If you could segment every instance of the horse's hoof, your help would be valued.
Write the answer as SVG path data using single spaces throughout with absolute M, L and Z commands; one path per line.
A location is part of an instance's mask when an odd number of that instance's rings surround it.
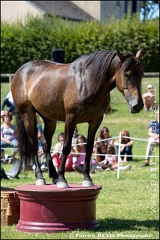
M 89 187 L 94 186 L 93 182 L 90 180 L 83 180 L 82 182 L 82 186 L 85 187 Z
M 45 185 L 46 183 L 45 179 L 36 179 L 36 181 L 35 185 Z
M 57 181 L 56 186 L 59 188 L 68 188 L 69 187 L 66 181 Z

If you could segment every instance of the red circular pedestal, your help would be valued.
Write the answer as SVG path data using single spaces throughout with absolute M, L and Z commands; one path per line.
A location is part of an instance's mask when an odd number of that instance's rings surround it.
M 27 185 L 17 186 L 15 189 L 17 193 L 20 200 L 20 218 L 16 227 L 17 230 L 27 232 L 47 232 L 49 233 L 59 231 L 66 231 L 78 229 L 94 229 L 100 227 L 96 219 L 96 199 L 102 187 L 97 185 L 90 187 L 83 187 L 77 184 L 69 184 L 69 188 L 57 188 L 56 185 L 51 185 L 47 184 L 42 186 L 31 185 Z

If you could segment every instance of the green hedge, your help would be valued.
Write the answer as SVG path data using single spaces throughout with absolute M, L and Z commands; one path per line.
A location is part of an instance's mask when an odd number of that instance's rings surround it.
M 65 62 L 70 63 L 83 54 L 89 53 L 104 49 L 115 49 L 116 46 L 124 53 L 128 52 L 135 54 L 140 48 L 144 48 L 144 54 L 142 60 L 144 66 L 144 70 L 148 72 L 159 72 L 159 64 L 158 60 L 159 54 L 159 40 L 158 36 L 159 20 L 157 19 L 141 22 L 136 15 L 132 19 L 129 14 L 121 20 L 110 19 L 108 22 L 91 21 L 83 22 L 73 22 L 61 19 L 54 16 L 45 16 L 45 18 L 28 16 L 25 26 L 19 21 L 12 23 L 2 22 L 1 27 L 1 73 L 13 73 L 22 65 L 26 62 L 36 59 L 51 59 L 51 50 L 57 48 L 62 48 L 65 52 Z

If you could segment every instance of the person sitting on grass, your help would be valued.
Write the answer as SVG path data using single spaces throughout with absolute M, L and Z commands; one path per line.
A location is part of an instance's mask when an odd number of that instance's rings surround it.
M 155 107 L 155 94 L 153 92 L 153 87 L 150 83 L 147 87 L 147 93 L 144 93 L 142 97 L 143 98 L 143 102 L 145 111 L 149 111 L 154 109 Z
M 105 157 L 105 160 L 104 160 L 100 162 L 99 163 L 99 164 L 102 168 L 104 170 L 117 170 L 118 166 L 118 157 L 116 155 L 115 147 L 112 145 L 108 145 L 107 148 L 107 153 Z M 120 165 L 120 170 L 129 170 L 131 167 L 131 165 L 123 166 L 123 162 L 121 162 Z
M 56 170 L 58 172 L 61 162 L 62 153 L 64 142 L 64 138 L 65 136 L 63 132 L 62 132 L 58 134 L 58 143 L 55 144 L 53 153 L 51 153 L 53 163 Z M 69 154 L 66 161 L 65 167 L 65 171 L 73 171 L 72 164 L 72 156 L 73 155 Z
M 77 139 L 77 146 L 76 144 L 73 148 L 74 153 L 73 151 L 72 156 L 73 156 L 75 160 L 73 164 L 73 169 L 80 173 L 82 173 L 83 167 L 85 162 L 86 150 L 86 143 L 87 141 L 85 136 L 83 135 L 79 135 Z M 91 157 L 90 164 L 90 172 L 93 173 L 95 172 L 95 163 L 93 159 Z
M 3 122 L 3 124 L 1 126 L 1 148 L 5 148 L 8 147 L 13 148 L 12 155 L 10 157 L 11 159 L 14 158 L 18 151 L 18 140 L 17 140 L 15 127 L 14 125 L 10 123 L 12 119 L 11 113 L 10 115 L 7 111 L 4 111 L 4 113 L 1 113 L 2 118 Z
M 77 139 L 79 134 L 78 133 L 78 129 L 79 128 L 75 127 L 72 139 L 72 146 L 76 144 L 77 143 Z
M 100 131 L 99 133 L 99 137 L 97 138 L 97 142 L 100 141 L 98 142 L 103 141 L 104 142 L 106 146 L 110 144 L 113 145 L 114 145 L 114 139 L 112 139 L 109 133 L 109 129 L 108 128 L 104 126 Z
M 127 161 L 131 161 L 132 159 L 132 154 L 133 140 L 130 139 L 130 135 L 128 131 L 126 130 L 122 130 L 121 135 L 121 143 L 120 150 L 121 160 L 125 162 Z M 118 141 L 114 143 L 116 147 L 116 152 L 118 156 L 119 148 L 119 139 Z
M 93 150 L 93 154 L 95 154 L 96 168 L 96 170 L 102 170 L 102 168 L 99 163 L 104 160 L 107 152 L 107 147 L 105 143 L 104 142 L 104 141 L 100 142 L 96 142 L 96 144 Z

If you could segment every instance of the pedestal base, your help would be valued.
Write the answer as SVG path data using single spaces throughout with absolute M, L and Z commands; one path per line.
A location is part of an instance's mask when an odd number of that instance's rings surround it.
M 77 184 L 69 184 L 69 188 L 63 188 L 65 189 L 58 188 L 54 185 L 45 185 L 41 186 L 31 185 L 27 185 L 17 186 L 15 189 L 17 193 L 20 200 L 20 219 L 16 227 L 17 230 L 27 232 L 47 232 L 49 233 L 59 231 L 66 231 L 78 229 L 94 229 L 100 227 L 96 219 L 96 199 L 101 189 L 101 186 L 83 187 Z

